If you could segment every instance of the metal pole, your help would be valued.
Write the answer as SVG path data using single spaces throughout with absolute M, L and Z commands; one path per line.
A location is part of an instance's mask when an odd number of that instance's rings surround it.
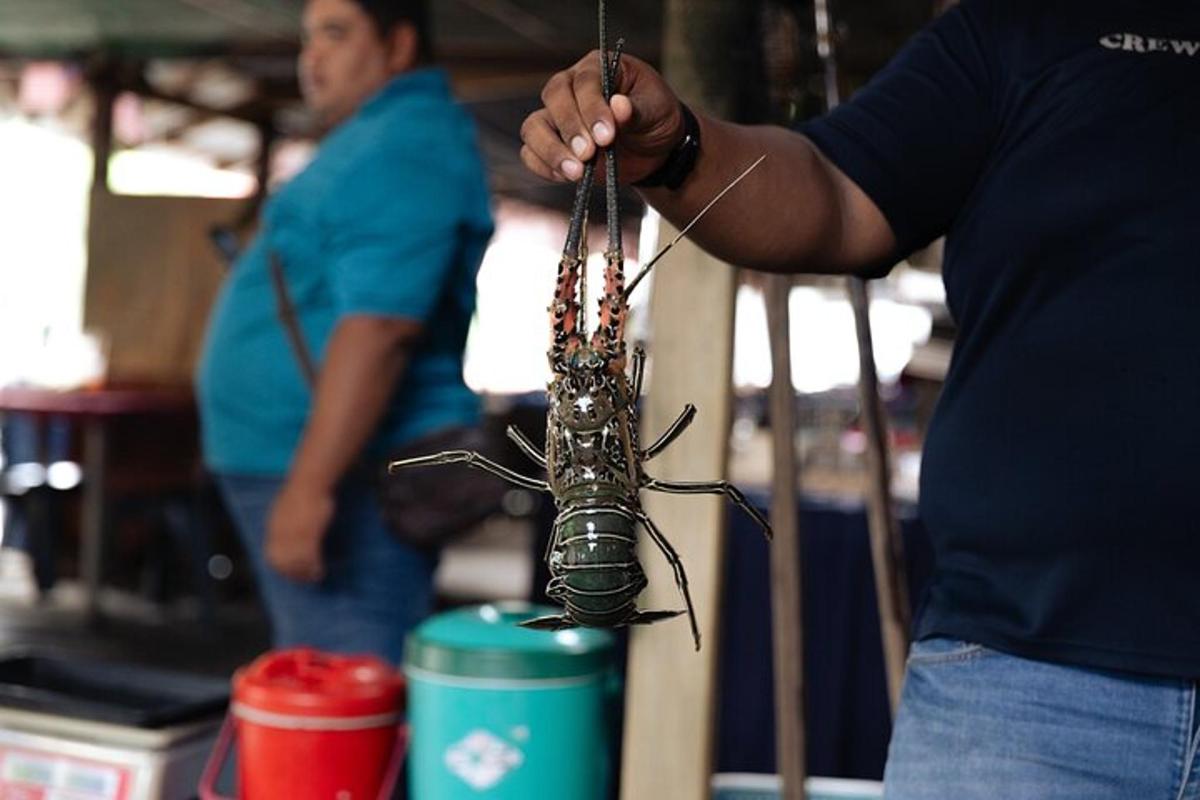
M 772 379 L 769 401 L 773 446 L 773 474 L 770 516 L 774 534 L 770 563 L 773 631 L 777 767 L 783 781 L 783 799 L 788 800 L 805 800 L 806 754 L 806 721 L 802 581 L 803 558 L 797 507 L 797 469 L 795 453 L 795 397 L 790 366 L 790 318 L 788 304 L 792 281 L 791 276 L 773 275 L 767 279 L 766 303 L 772 358 Z
M 867 463 L 869 476 L 867 498 L 869 530 L 888 692 L 893 718 L 899 703 L 909 642 L 910 614 L 902 541 L 898 524 L 892 510 L 886 418 L 879 392 L 869 315 L 870 302 L 868 288 L 864 280 L 852 276 L 848 281 L 848 291 L 856 322 L 860 365 L 859 391 L 862 423 L 867 440 Z M 826 106 L 830 112 L 840 104 L 840 95 L 828 0 L 814 0 L 818 53 L 824 66 Z

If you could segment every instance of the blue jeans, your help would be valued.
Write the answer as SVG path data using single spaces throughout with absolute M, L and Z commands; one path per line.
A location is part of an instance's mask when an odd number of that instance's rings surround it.
M 273 502 L 283 484 L 282 478 L 216 475 L 216 480 L 254 569 L 260 592 L 272 623 L 274 647 L 311 646 L 329 652 L 374 654 L 398 664 L 402 657 L 404 639 L 409 631 L 433 610 L 433 577 L 437 556 L 408 547 L 394 537 L 383 520 L 373 488 L 362 484 L 347 484 L 338 491 L 336 516 L 325 541 L 326 577 L 318 584 L 297 583 L 279 574 L 264 561 L 265 526 Z
M 885 797 L 889 800 L 1187 800 L 1200 799 L 1200 778 L 1196 775 L 1197 687 L 1193 681 L 1152 678 L 1031 661 L 958 640 L 935 638 L 913 644 L 885 775 Z

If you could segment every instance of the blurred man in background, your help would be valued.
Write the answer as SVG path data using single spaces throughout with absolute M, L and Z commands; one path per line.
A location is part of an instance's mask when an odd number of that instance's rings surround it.
M 310 645 L 331 651 L 372 652 L 398 662 L 405 633 L 431 609 L 434 555 L 400 543 L 386 527 L 367 464 L 379 468 L 390 450 L 431 432 L 478 420 L 479 402 L 462 381 L 462 354 L 475 301 L 475 276 L 492 229 L 489 196 L 473 123 L 451 97 L 445 73 L 432 65 L 427 8 L 416 0 L 308 0 L 304 10 L 304 43 L 299 66 L 305 101 L 328 132 L 310 166 L 266 203 L 259 234 L 237 263 L 214 309 L 198 378 L 205 454 L 249 553 L 271 618 L 276 646 Z M 299 356 L 281 321 L 271 277 L 273 261 L 286 283 L 301 340 L 317 365 L 314 386 L 307 385 Z

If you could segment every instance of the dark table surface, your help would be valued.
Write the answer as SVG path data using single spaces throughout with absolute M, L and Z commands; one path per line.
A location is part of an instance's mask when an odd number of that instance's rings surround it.
M 187 412 L 195 406 L 191 387 L 172 385 L 117 385 L 100 387 L 63 390 L 24 386 L 0 387 L 0 411 L 77 416 L 106 417 L 133 414 Z

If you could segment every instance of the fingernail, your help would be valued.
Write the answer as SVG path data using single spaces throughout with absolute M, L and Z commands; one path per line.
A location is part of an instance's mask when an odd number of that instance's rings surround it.
M 581 158 L 583 157 L 588 145 L 587 140 L 581 136 L 576 136 L 571 141 L 571 147 L 575 154 Z
M 611 129 L 606 123 L 598 122 L 593 127 L 593 134 L 598 141 L 607 141 L 611 135 Z
M 560 167 L 560 171 L 569 178 L 574 179 L 578 179 L 582 174 L 582 166 L 579 162 L 569 159 L 563 161 Z

